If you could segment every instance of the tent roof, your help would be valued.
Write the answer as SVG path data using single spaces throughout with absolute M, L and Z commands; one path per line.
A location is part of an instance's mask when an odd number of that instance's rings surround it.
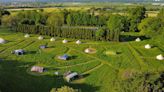
M 72 73 L 66 76 L 66 79 L 70 79 L 78 75 L 78 74 L 79 73 L 76 72 Z
M 0 38 L 0 43 L 5 43 L 6 41 L 2 38 Z

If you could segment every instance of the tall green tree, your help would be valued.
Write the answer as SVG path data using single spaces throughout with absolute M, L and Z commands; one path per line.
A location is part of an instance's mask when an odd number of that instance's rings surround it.
M 76 89 L 74 89 L 72 88 L 67 86 L 63 86 L 63 87 L 57 89 L 53 88 L 50 92 L 81 92 Z
M 122 31 L 124 29 L 124 25 L 123 18 L 121 15 L 111 15 L 107 23 L 107 27 L 109 28 L 110 32 L 110 40 L 115 41 L 119 41 L 120 31 Z
M 62 26 L 64 23 L 64 15 L 61 13 L 54 13 L 50 14 L 50 15 L 47 20 L 46 24 L 49 26 Z
M 138 24 L 142 21 L 141 20 L 145 18 L 146 8 L 142 6 L 139 6 L 135 8 L 128 9 L 128 15 L 130 23 L 130 29 L 129 30 L 134 32 L 138 31 L 138 27 L 137 29 Z
M 163 28 L 164 24 L 160 18 L 146 18 L 143 20 L 142 21 L 138 26 L 139 31 L 140 30 L 142 34 L 146 35 L 148 37 L 153 37 L 158 35 L 162 33 L 163 30 L 164 32 Z

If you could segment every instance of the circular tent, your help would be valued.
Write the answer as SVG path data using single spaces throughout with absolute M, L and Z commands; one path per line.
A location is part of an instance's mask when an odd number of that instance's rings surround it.
M 69 42 L 65 39 L 61 42 L 65 43 Z
M 51 42 L 55 41 L 55 38 L 53 36 L 50 40 Z
M 150 44 L 146 44 L 145 47 L 145 49 L 150 49 L 151 48 Z
M 45 38 L 43 36 L 39 36 L 38 38 L 39 40 L 43 40 Z
M 164 56 L 163 58 L 162 54 L 158 55 L 156 57 L 157 60 L 164 60 Z
M 81 44 L 82 43 L 79 39 L 78 41 L 77 39 L 76 44 Z
M 0 44 L 3 44 L 7 42 L 2 38 L 0 38 Z
M 138 38 L 134 41 L 139 42 L 142 40 L 139 38 Z
M 24 34 L 26 35 L 23 37 L 27 38 L 31 36 L 29 34 Z
M 96 49 L 91 48 L 87 48 L 87 50 L 86 48 L 84 52 L 89 54 L 96 53 Z

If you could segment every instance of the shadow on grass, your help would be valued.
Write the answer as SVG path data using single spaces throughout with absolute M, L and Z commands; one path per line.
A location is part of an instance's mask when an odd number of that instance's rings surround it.
M 75 89 L 79 89 L 83 92 L 94 92 L 98 90 L 99 89 L 98 87 L 94 87 L 90 85 L 86 84 L 72 84 L 68 83 L 61 77 L 56 76 L 52 75 L 45 75 L 37 76 L 31 75 L 27 73 L 27 69 L 35 64 L 36 63 L 29 62 L 17 61 L 7 60 L 2 61 L 4 62 L 0 62 L 0 88 L 2 92 L 48 92 L 53 88 L 60 88 L 65 85 L 75 88 Z
M 120 38 L 120 42 L 126 42 L 131 41 L 135 41 L 135 39 L 140 38 L 142 40 L 151 39 L 144 36 L 135 36 L 125 35 L 121 35 Z
M 36 51 L 30 51 L 26 52 L 26 54 L 36 54 L 38 52 Z

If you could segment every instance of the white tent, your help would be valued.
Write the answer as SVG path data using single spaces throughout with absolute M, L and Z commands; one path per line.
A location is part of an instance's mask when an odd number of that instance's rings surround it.
M 146 44 L 145 47 L 145 49 L 150 49 L 151 48 L 150 44 Z
M 65 43 L 69 42 L 65 39 L 61 42 Z
M 45 38 L 43 36 L 39 36 L 38 38 L 39 40 L 43 40 Z
M 31 36 L 29 34 L 24 34 L 26 35 L 23 37 L 27 38 Z
M 78 76 L 78 73 L 74 72 L 75 73 L 72 73 L 66 76 L 65 79 L 68 81 L 66 82 L 70 82 L 70 80 L 74 78 L 76 76 Z
M 82 43 L 79 39 L 78 41 L 77 39 L 76 44 L 81 44 Z
M 139 42 L 142 40 L 139 38 L 138 38 L 134 41 Z
M 85 53 L 90 53 L 91 52 L 90 49 L 86 48 L 88 49 L 85 49 Z
M 0 44 L 3 44 L 7 42 L 2 38 L 0 38 Z
M 31 68 L 31 72 L 37 72 L 41 73 L 44 72 L 44 68 L 39 66 L 34 66 Z
M 55 41 L 55 38 L 53 36 L 50 40 L 51 42 Z
M 162 54 L 158 55 L 156 57 L 157 60 L 164 60 L 164 56 L 163 58 Z

